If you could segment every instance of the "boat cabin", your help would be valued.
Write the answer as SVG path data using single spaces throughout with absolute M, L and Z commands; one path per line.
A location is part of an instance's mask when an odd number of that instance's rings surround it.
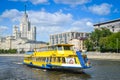
M 42 47 L 38 49 L 36 49 L 37 52 L 40 51 L 38 52 L 43 51 L 49 51 L 53 50 L 60 51 L 69 50 L 73 50 L 73 45 L 71 44 L 59 44 L 55 45 L 51 45 Z

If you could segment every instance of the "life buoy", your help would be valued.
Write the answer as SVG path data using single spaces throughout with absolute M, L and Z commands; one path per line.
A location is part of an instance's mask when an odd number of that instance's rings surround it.
M 73 64 L 74 63 L 72 59 L 70 61 L 69 59 L 69 64 Z

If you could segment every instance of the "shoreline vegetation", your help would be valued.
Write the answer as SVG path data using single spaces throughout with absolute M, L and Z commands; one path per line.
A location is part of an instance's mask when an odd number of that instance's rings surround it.
M 103 59 L 107 60 L 105 59 L 110 60 L 116 60 L 120 61 L 120 53 L 107 53 L 93 52 L 88 52 L 86 53 L 89 59 L 100 59 L 105 60 Z M 16 53 L 17 54 L 0 54 L 0 57 L 6 57 L 4 56 L 9 57 L 24 57 L 24 54 L 20 54 Z
M 120 53 L 120 44 L 119 46 L 120 40 L 120 35 L 119 37 L 120 33 L 120 32 L 112 33 L 109 29 L 105 28 L 101 28 L 99 29 L 95 29 L 91 34 L 89 38 L 85 40 L 84 44 L 86 47 L 88 52 L 89 51 L 99 51 L 103 53 L 109 53 L 107 52 L 116 53 Z

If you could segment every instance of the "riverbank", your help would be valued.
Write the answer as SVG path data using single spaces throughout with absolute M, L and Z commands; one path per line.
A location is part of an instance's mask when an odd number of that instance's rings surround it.
M 106 53 L 94 52 L 88 52 L 87 55 L 89 59 L 104 59 L 115 60 L 119 60 L 120 62 L 120 53 Z
M 23 57 L 25 55 L 23 54 L 0 54 L 0 56 L 11 56 L 18 57 L 16 56 L 20 57 Z
M 120 53 L 106 53 L 92 52 L 87 52 L 87 55 L 89 59 L 105 59 L 116 60 L 120 60 Z M 10 56 L 13 57 L 11 56 L 18 57 L 23 57 L 25 55 L 23 54 L 0 54 L 0 56 Z

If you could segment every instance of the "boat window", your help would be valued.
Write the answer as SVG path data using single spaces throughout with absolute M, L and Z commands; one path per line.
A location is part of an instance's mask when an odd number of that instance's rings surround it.
M 62 57 L 62 63 L 65 63 L 65 59 L 66 58 Z
M 64 46 L 64 50 L 70 50 L 70 46 Z
M 48 62 L 50 62 L 50 57 L 48 57 Z
M 44 48 L 36 49 L 36 51 L 48 51 L 48 47 L 42 47 Z
M 38 61 L 38 59 L 40 58 L 36 57 L 36 61 Z
M 62 50 L 62 46 L 58 46 L 58 50 Z
M 51 46 L 50 45 L 49 50 L 56 50 L 56 46 Z
M 42 62 L 42 57 L 40 57 L 40 62 Z
M 52 59 L 52 62 L 56 62 L 56 58 L 54 56 Z
M 40 59 L 42 58 L 38 57 L 38 61 L 42 60 Z
M 48 62 L 49 58 L 47 56 L 45 62 Z
M 50 63 L 52 58 L 52 57 L 50 57 L 49 60 Z
M 31 60 L 36 61 L 36 58 L 34 57 L 31 58 L 33 59 Z
M 45 57 L 41 57 L 41 62 L 45 62 L 46 58 Z
M 72 45 L 70 48 L 70 50 L 74 50 Z
M 61 61 L 59 56 L 57 59 L 57 62 L 60 62 Z

